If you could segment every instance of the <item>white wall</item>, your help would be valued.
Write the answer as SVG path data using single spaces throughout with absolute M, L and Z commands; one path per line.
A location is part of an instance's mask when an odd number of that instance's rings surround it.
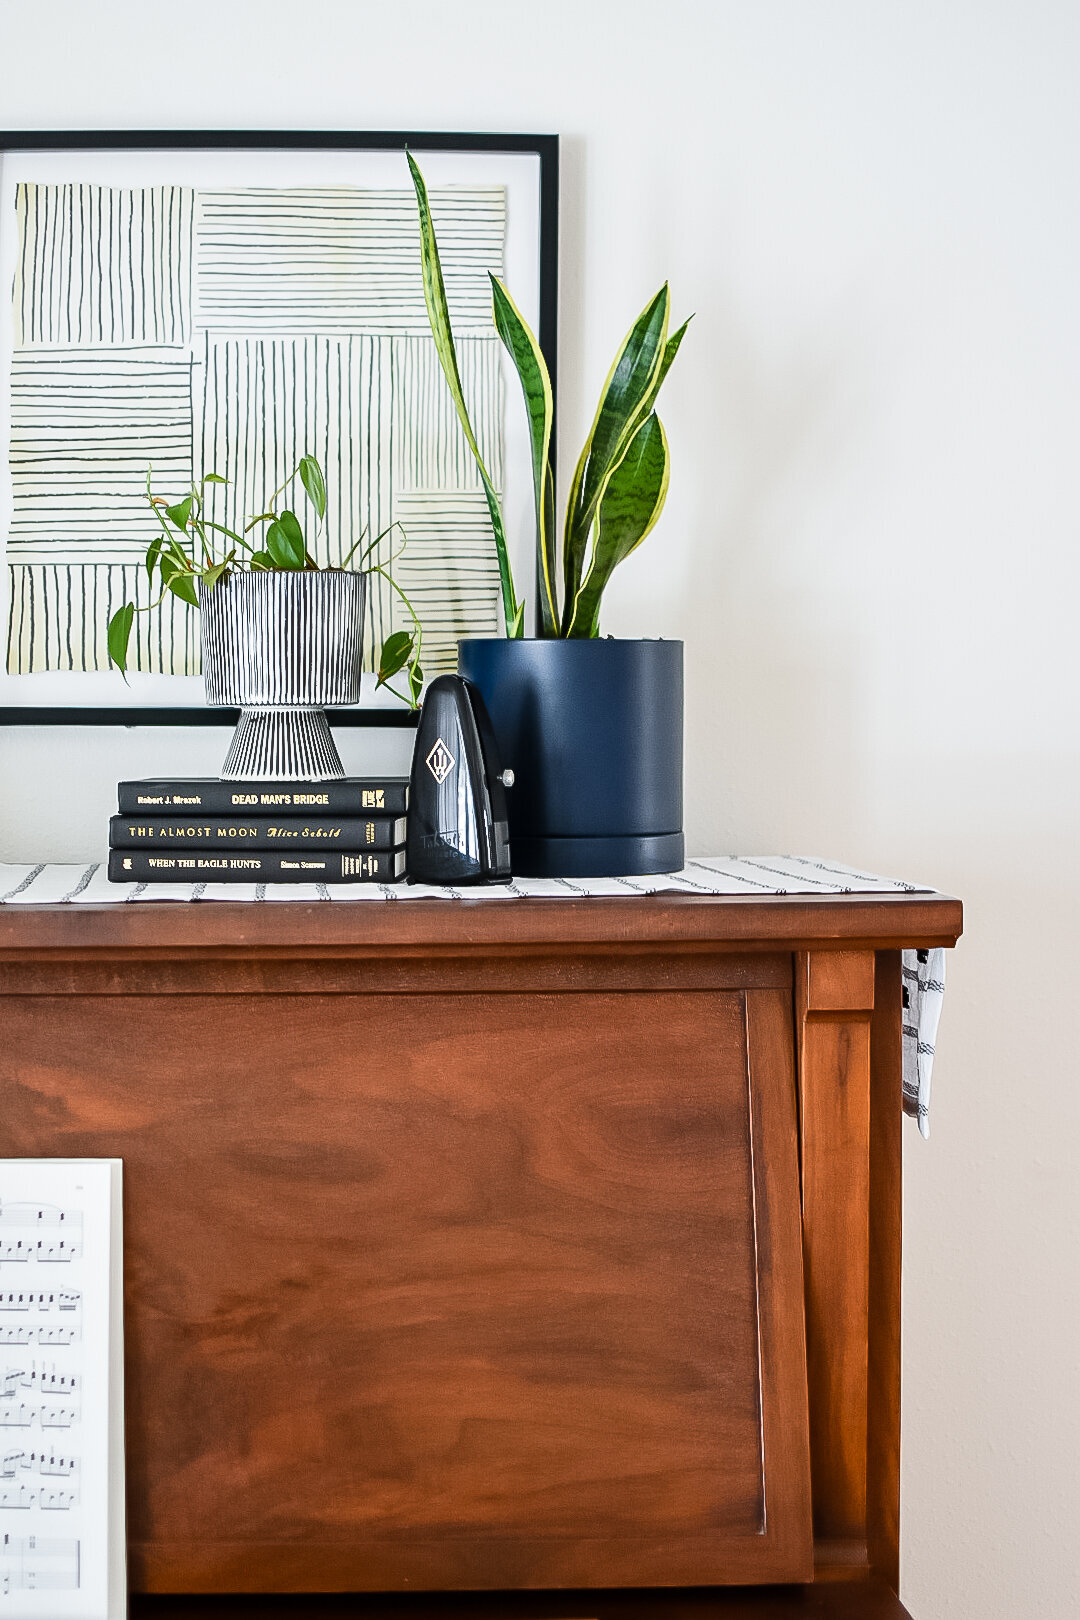
M 0 13 L 4 127 L 197 126 L 557 130 L 563 136 L 562 467 L 571 461 L 610 356 L 629 319 L 666 274 L 678 312 L 698 312 L 664 400 L 675 465 L 667 516 L 611 592 L 608 631 L 683 636 L 688 646 L 688 832 L 693 851 L 818 851 L 933 883 L 967 901 L 968 933 L 951 964 L 930 1145 L 906 1138 L 904 1589 L 917 1620 L 1009 1620 L 1076 1613 L 1078 1119 L 1080 1108 L 1072 1028 L 1078 962 L 1076 821 L 1080 708 L 1075 619 L 1080 570 L 1077 451 L 1080 428 L 1080 12 L 1051 0 L 664 0 L 457 0 L 305 0 L 190 0 L 182 7 L 143 0 L 10 0 Z M 0 856 L 75 858 L 93 852 L 116 777 L 177 760 L 181 740 L 171 733 L 4 734 Z M 182 741 L 191 770 L 214 763 L 219 733 Z M 85 811 L 63 807 L 86 783 Z

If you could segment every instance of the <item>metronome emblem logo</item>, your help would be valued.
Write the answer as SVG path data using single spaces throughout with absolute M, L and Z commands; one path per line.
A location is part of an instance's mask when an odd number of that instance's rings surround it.
M 456 762 L 454 757 L 440 736 L 426 757 L 425 763 L 438 784 L 442 783 L 453 768 Z

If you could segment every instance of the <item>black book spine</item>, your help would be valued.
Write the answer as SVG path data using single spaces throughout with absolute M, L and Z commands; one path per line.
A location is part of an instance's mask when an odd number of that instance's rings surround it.
M 113 850 L 109 854 L 108 874 L 110 881 L 129 882 L 341 883 L 394 882 L 404 874 L 404 852 L 398 851 L 367 853 L 334 852 L 323 855 L 265 853 L 192 851 L 187 854 L 157 854 L 141 850 Z
M 328 848 L 355 851 L 394 849 L 405 842 L 405 817 L 338 818 L 322 816 L 245 817 L 173 816 L 130 817 L 118 815 L 110 819 L 110 847 L 115 849 L 220 850 L 233 854 L 249 849 L 256 851 L 322 852 Z
M 215 779 L 156 779 L 121 782 L 118 787 L 118 810 L 124 815 L 298 815 L 362 816 L 369 815 L 403 815 L 407 808 L 408 780 L 403 778 L 364 779 L 350 778 L 316 783 L 223 781 Z

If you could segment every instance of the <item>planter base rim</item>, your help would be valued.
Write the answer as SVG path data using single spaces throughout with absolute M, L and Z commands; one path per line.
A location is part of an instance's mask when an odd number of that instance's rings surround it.
M 600 837 L 511 837 L 511 868 L 516 877 L 610 877 L 660 874 L 680 870 L 685 863 L 685 836 L 682 832 L 669 834 Z
M 221 773 L 221 780 L 320 781 L 344 778 L 345 771 L 322 707 L 243 707 Z

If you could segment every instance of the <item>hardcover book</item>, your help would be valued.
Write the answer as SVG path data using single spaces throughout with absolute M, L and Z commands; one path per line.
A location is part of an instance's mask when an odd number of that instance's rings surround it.
M 110 847 L 114 849 L 135 848 L 221 850 L 234 855 L 249 849 L 260 851 L 286 849 L 320 852 L 329 845 L 352 851 L 393 849 L 405 842 L 406 817 L 378 817 L 360 818 L 300 815 L 281 817 L 154 816 L 138 817 L 117 815 L 110 819 Z
M 152 779 L 121 782 L 118 787 L 118 810 L 125 815 L 144 815 L 198 812 L 211 815 L 260 814 L 325 814 L 342 816 L 377 815 L 404 815 L 408 805 L 408 777 L 379 778 L 347 778 L 318 782 L 225 781 L 217 779 Z
M 109 855 L 108 876 L 114 882 L 148 882 L 325 883 L 395 882 L 405 874 L 405 856 L 402 850 L 367 853 L 340 851 L 324 853 L 234 853 L 192 851 L 188 854 L 157 854 L 144 850 L 112 850 Z

